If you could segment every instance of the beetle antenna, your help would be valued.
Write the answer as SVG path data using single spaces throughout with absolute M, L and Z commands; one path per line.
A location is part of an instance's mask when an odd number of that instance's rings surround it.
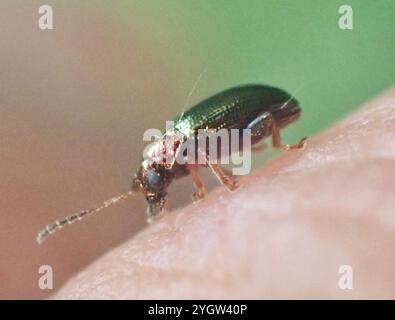
M 39 232 L 36 239 L 39 244 L 43 243 L 47 238 L 50 235 L 61 229 L 66 225 L 71 224 L 84 218 L 89 215 L 100 212 L 100 211 L 132 196 L 134 193 L 133 191 L 129 191 L 120 195 L 112 197 L 112 198 L 105 201 L 99 206 L 81 211 L 81 212 L 70 215 L 60 220 L 58 220 L 51 224 L 47 226 Z
M 184 105 L 183 108 L 183 109 L 178 121 L 181 121 L 182 117 L 183 118 L 186 108 L 187 108 L 190 101 L 190 99 L 192 95 L 196 89 L 198 84 L 203 76 L 207 71 L 207 68 L 204 68 L 201 73 L 200 73 L 193 86 L 189 92 Z
M 285 108 L 291 100 L 295 98 L 297 93 L 298 92 L 306 86 L 306 83 L 302 83 L 298 88 L 294 90 L 292 94 L 291 94 L 289 99 L 285 102 L 284 103 L 280 108 Z

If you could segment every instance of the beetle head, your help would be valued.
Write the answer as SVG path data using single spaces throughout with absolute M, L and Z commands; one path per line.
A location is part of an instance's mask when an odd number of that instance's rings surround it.
M 145 197 L 148 204 L 147 213 L 149 220 L 162 212 L 166 201 L 167 191 L 169 185 L 175 176 L 170 169 L 163 165 L 155 163 L 149 164 L 144 160 L 136 173 L 132 183 L 132 189 L 135 191 L 141 191 Z

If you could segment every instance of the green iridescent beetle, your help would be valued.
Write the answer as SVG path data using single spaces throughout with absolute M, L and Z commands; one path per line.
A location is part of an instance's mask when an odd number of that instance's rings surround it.
M 280 130 L 300 117 L 301 109 L 296 99 L 281 89 L 264 85 L 245 85 L 229 89 L 219 93 L 199 103 L 175 118 L 174 126 L 163 135 L 164 136 L 150 146 L 147 153 L 148 157 L 143 160 L 133 179 L 131 190 L 108 200 L 98 207 L 82 211 L 59 220 L 40 231 L 36 239 L 40 243 L 45 240 L 47 236 L 66 225 L 81 219 L 87 215 L 97 212 L 139 192 L 143 193 L 148 203 L 147 217 L 151 218 L 163 210 L 166 200 L 168 187 L 174 179 L 190 175 L 197 190 L 195 194 L 196 198 L 202 198 L 206 193 L 203 183 L 197 174 L 197 168 L 203 164 L 187 163 L 180 164 L 176 161 L 171 162 L 159 161 L 165 156 L 174 158 L 179 148 L 185 141 L 195 138 L 199 130 L 230 130 L 235 129 L 242 130 L 249 129 L 251 134 L 251 148 L 258 146 L 260 142 L 266 138 L 271 137 L 273 147 L 287 150 L 304 148 L 306 141 L 306 136 L 294 145 L 282 144 Z M 209 167 L 220 181 L 224 185 L 230 190 L 236 189 L 238 185 L 235 179 L 217 163 L 210 163 L 208 153 L 206 156 L 207 162 L 202 165 Z M 167 145 L 171 142 L 171 148 Z

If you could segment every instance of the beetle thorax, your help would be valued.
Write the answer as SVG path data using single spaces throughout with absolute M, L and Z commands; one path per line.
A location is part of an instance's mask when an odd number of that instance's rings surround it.
M 179 148 L 184 141 L 184 135 L 178 131 L 173 129 L 166 132 L 164 136 L 147 147 L 142 165 L 145 170 L 150 170 L 153 166 L 162 165 L 167 168 L 171 168 L 174 164 L 178 155 Z

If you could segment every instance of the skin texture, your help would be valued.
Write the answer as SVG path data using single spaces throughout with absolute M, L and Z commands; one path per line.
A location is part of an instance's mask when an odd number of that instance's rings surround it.
M 123 299 L 248 298 L 338 298 L 343 299 L 366 298 L 395 298 L 395 197 L 395 89 L 392 89 L 319 136 L 310 139 L 305 150 L 288 152 L 240 180 L 240 189 L 231 193 L 221 187 L 210 193 L 207 198 L 180 210 L 172 212 L 100 258 L 68 282 L 53 298 L 58 299 L 95 299 L 100 298 Z M 350 265 L 353 269 L 353 290 L 340 290 L 338 284 L 341 275 L 337 272 L 342 265 Z

